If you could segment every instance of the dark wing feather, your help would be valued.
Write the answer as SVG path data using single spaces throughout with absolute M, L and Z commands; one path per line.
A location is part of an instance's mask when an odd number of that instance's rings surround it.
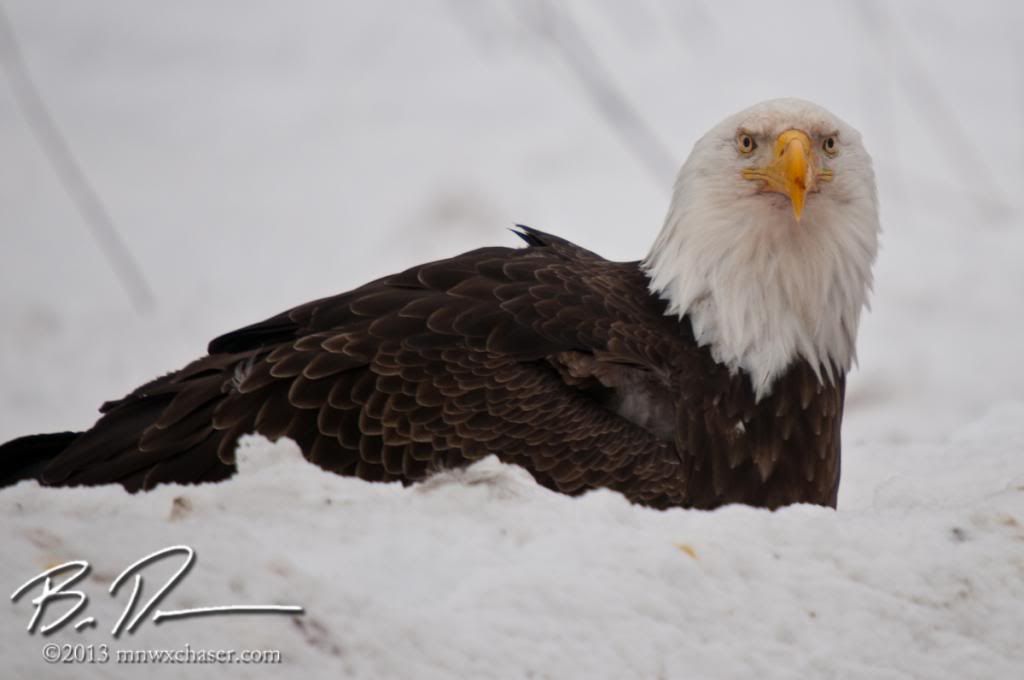
M 568 493 L 603 486 L 621 489 L 636 500 L 664 506 L 681 498 L 679 458 L 671 443 L 615 412 L 606 399 L 564 381 L 558 356 L 562 352 L 609 357 L 636 372 L 650 372 L 648 349 L 634 356 L 629 334 L 648 325 L 679 324 L 661 316 L 660 304 L 644 295 L 645 279 L 635 264 L 611 263 L 560 239 L 522 227 L 529 249 L 485 248 L 384 278 L 345 294 L 315 301 L 213 340 L 209 355 L 110 404 L 99 422 L 52 461 L 43 477 L 47 483 L 73 484 L 118 481 L 137 489 L 163 482 L 216 478 L 230 473 L 235 440 L 246 431 L 294 438 L 309 458 L 324 468 L 376 480 L 418 481 L 439 468 L 464 464 L 491 454 L 530 469 L 541 483 Z M 686 353 L 681 342 L 664 356 Z
M 133 490 L 161 483 L 215 480 L 231 474 L 236 439 L 247 432 L 294 439 L 309 459 L 328 470 L 372 480 L 418 481 L 440 468 L 463 465 L 491 454 L 528 469 L 541 484 L 570 494 L 601 486 L 620 490 L 632 500 L 654 506 L 687 505 L 711 507 L 730 501 L 773 507 L 797 500 L 835 504 L 843 381 L 824 389 L 810 368 L 797 363 L 770 398 L 757 404 L 744 375 L 731 373 L 694 342 L 688 321 L 665 316 L 665 304 L 647 293 L 647 280 L 636 263 L 612 263 L 557 237 L 520 226 L 527 249 L 485 248 L 413 268 L 334 297 L 317 300 L 213 340 L 209 355 L 106 406 L 96 426 L 68 444 L 44 469 L 42 481 L 53 484 L 119 482 Z

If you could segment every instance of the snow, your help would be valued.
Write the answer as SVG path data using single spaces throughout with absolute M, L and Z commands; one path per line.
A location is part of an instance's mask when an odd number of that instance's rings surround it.
M 884 231 L 871 313 L 865 316 L 847 402 L 840 508 L 653 512 L 604 491 L 573 500 L 539 489 L 522 471 L 489 462 L 411 490 L 332 477 L 301 461 L 289 443 L 247 443 L 241 475 L 218 486 L 162 488 L 138 497 L 110 488 L 45 491 L 30 483 L 0 491 L 1 571 L 7 592 L 50 565 L 77 558 L 92 561 L 90 610 L 100 628 L 52 639 L 135 648 L 215 647 L 283 650 L 283 670 L 315 677 L 450 676 L 631 677 L 1014 677 L 1024 665 L 1024 370 L 1022 366 L 1024 281 L 1024 52 L 1018 34 L 1024 12 L 1019 2 L 987 2 L 966 13 L 960 3 L 614 3 L 423 2 L 401 6 L 314 2 L 296 3 L 4 2 L 38 87 L 154 288 L 157 305 L 137 315 L 37 147 L 8 87 L 0 87 L 0 319 L 0 440 L 26 433 L 88 427 L 98 404 L 196 356 L 214 335 L 423 260 L 514 239 L 503 229 L 519 221 L 566 236 L 612 258 L 640 258 L 659 231 L 675 170 L 698 135 L 723 117 L 761 99 L 793 94 L 821 103 L 860 129 L 877 165 Z M 116 573 L 148 552 L 181 542 L 196 547 L 197 565 L 166 601 L 167 609 L 229 603 L 300 603 L 306 616 L 229 616 L 142 625 L 138 633 L 114 641 L 107 632 L 125 602 L 103 594 Z M 25 599 L 9 605 L 0 642 L 6 677 L 138 677 L 138 667 L 45 665 L 39 651 L 47 638 L 24 633 L 32 607 Z M 630 109 L 624 113 L 586 64 L 591 52 Z M 220 665 L 227 677 L 258 676 L 275 666 Z M 178 678 L 181 667 L 149 665 L 145 672 Z
M 573 499 L 540 488 L 525 471 L 490 459 L 415 487 L 369 484 L 324 473 L 304 461 L 293 442 L 249 438 L 240 448 L 240 474 L 225 483 L 192 487 L 166 486 L 139 497 L 114 488 L 43 491 L 31 481 L 0 493 L 6 543 L 0 566 L 14 584 L 60 561 L 90 556 L 96 571 L 89 613 L 100 619 L 100 630 L 53 635 L 54 642 L 107 642 L 120 648 L 280 649 L 288 672 L 311 677 L 764 677 L 1013 677 L 1024 662 L 1019 636 L 1024 614 L 1024 470 L 1018 460 L 1024 437 L 1024 403 L 999 410 L 960 434 L 953 445 L 908 451 L 903 446 L 881 447 L 852 461 L 841 513 L 814 506 L 795 506 L 773 513 L 736 505 L 714 512 L 658 511 L 632 506 L 619 495 L 604 490 Z M 306 615 L 295 619 L 229 616 L 141 625 L 136 634 L 112 642 L 105 632 L 127 600 L 100 597 L 113 574 L 148 552 L 182 542 L 196 548 L 196 567 L 162 606 L 170 608 L 260 603 L 305 605 Z M 3 639 L 5 663 L 14 663 L 14 677 L 34 677 L 40 669 L 76 675 L 76 667 L 45 667 L 38 655 L 44 640 L 27 638 L 12 622 Z M 138 677 L 131 664 L 89 667 L 117 678 Z M 8 618 L 28 622 L 28 601 L 19 604 Z M 218 672 L 243 675 L 258 666 L 220 666 Z M 175 666 L 153 666 L 148 671 L 175 677 Z

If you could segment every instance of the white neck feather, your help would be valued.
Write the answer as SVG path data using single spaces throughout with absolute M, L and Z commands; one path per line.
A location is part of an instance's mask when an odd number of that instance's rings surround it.
M 715 360 L 749 375 L 758 400 L 770 393 L 775 380 L 797 359 L 806 360 L 822 379 L 834 380 L 834 371 L 847 372 L 855 360 L 855 343 L 861 309 L 866 306 L 872 281 L 871 266 L 876 256 L 879 227 L 873 177 L 868 156 L 852 154 L 843 172 L 854 172 L 863 181 L 838 181 L 809 197 L 802 221 L 796 223 L 787 200 L 782 196 L 761 194 L 735 172 L 708 173 L 706 160 L 723 153 L 711 134 L 698 144 L 679 174 L 671 208 L 663 228 L 643 266 L 650 278 L 650 291 L 668 301 L 670 315 L 689 316 L 697 343 L 708 346 Z

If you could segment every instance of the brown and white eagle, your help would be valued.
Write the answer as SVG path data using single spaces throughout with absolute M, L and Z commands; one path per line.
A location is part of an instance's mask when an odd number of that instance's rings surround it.
M 247 432 L 295 439 L 308 459 L 327 470 L 368 480 L 415 482 L 440 469 L 467 464 L 489 455 L 525 468 L 544 486 L 569 494 L 607 486 L 644 505 L 710 508 L 732 502 L 773 508 L 798 501 L 835 506 L 840 473 L 840 433 L 846 375 L 854 359 L 858 321 L 869 292 L 880 227 L 871 161 L 854 129 L 824 109 L 805 101 L 784 99 L 762 103 L 723 121 L 698 141 L 681 170 L 662 231 L 644 261 L 613 262 L 555 236 L 522 226 L 525 248 L 488 247 L 418 266 L 335 296 L 317 300 L 212 340 L 208 355 L 102 406 L 100 418 L 90 430 L 23 437 L 0 447 L 0 476 L 5 483 L 33 477 L 45 485 L 120 483 L 132 492 L 168 482 L 189 483 L 219 480 L 233 474 L 236 440 Z

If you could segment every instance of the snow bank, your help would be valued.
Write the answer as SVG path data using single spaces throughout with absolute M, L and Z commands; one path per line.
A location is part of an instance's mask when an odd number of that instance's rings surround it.
M 79 633 L 66 629 L 49 638 L 19 633 L 32 612 L 27 598 L 8 607 L 0 652 L 13 677 L 79 676 L 83 666 L 46 665 L 39 655 L 45 641 L 109 644 L 111 649 L 280 649 L 286 672 L 307 677 L 578 677 L 795 678 L 1012 677 L 1024 664 L 1020 635 L 1024 613 L 1024 404 L 1006 405 L 959 433 L 951 445 L 854 448 L 848 452 L 840 511 L 802 505 L 775 512 L 733 506 L 713 512 L 635 508 L 611 491 L 571 499 L 538 487 L 525 471 L 490 460 L 414 487 L 371 484 L 322 472 L 302 459 L 293 442 L 247 438 L 239 449 L 241 473 L 225 483 L 193 487 L 168 486 L 134 497 L 115 487 L 50 491 L 28 482 L 0 493 L 0 515 L 5 543 L 0 566 L 9 590 L 45 568 L 74 558 L 92 561 L 94 575 L 85 582 L 99 627 Z M 304 616 L 221 616 L 141 625 L 137 633 L 113 640 L 108 632 L 127 599 L 106 597 L 104 589 L 121 569 L 150 551 L 184 543 L 196 548 L 197 565 L 161 606 L 168 609 L 227 604 L 299 604 L 306 608 Z M 138 667 L 108 663 L 85 668 L 105 677 L 138 678 Z M 271 666 L 220 665 L 215 672 L 243 678 L 272 672 Z M 151 665 L 145 672 L 177 677 L 182 666 Z

